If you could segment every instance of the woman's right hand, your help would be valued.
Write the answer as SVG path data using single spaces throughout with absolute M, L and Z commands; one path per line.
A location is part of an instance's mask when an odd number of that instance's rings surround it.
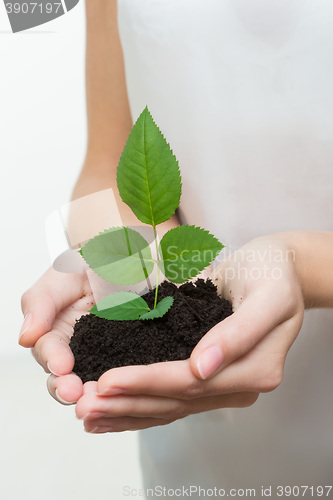
M 45 372 L 50 374 L 47 385 L 50 393 L 56 400 L 63 404 L 73 404 L 82 396 L 84 391 L 81 379 L 72 372 L 74 365 L 74 357 L 70 348 L 69 343 L 75 321 L 88 311 L 94 302 L 92 291 L 86 273 L 78 274 L 72 274 L 62 273 L 50 268 L 34 285 L 22 295 L 22 311 L 25 317 L 20 336 L 19 344 L 24 347 L 32 347 L 32 353 L 38 363 L 44 368 Z

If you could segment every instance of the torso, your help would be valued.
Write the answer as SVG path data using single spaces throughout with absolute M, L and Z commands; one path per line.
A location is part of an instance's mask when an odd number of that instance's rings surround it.
M 118 0 L 120 33 L 124 52 L 130 102 L 134 119 L 148 106 L 179 160 L 184 185 L 181 209 L 185 221 L 211 229 L 231 251 L 257 236 L 278 231 L 302 229 L 333 230 L 333 2 L 329 0 L 168 0 Z M 333 339 L 332 331 L 333 311 L 312 311 L 306 318 L 302 332 L 288 356 L 284 382 L 275 392 L 261 396 L 253 408 L 229 413 L 215 423 L 206 416 L 198 416 L 162 429 L 153 429 L 141 435 L 164 476 L 171 467 L 176 478 L 179 462 L 194 453 L 186 426 L 200 425 L 201 432 L 216 432 L 221 438 L 206 437 L 206 449 L 199 436 L 202 457 L 216 456 L 210 473 L 223 471 L 223 482 L 236 481 L 235 464 L 242 475 L 238 482 L 245 485 L 278 482 L 327 481 L 333 477 L 333 435 L 331 431 L 333 400 L 331 396 Z M 157 435 L 174 447 L 172 456 L 149 447 L 148 440 Z M 171 456 L 180 458 L 170 467 Z

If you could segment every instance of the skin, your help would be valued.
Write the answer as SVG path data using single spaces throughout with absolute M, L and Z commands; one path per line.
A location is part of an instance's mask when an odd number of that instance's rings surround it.
M 98 382 L 84 383 L 73 373 L 74 359 L 68 344 L 75 320 L 91 308 L 92 292 L 86 274 L 62 274 L 51 268 L 22 296 L 22 309 L 25 319 L 21 332 L 20 345 L 31 348 L 36 361 L 49 373 L 48 388 L 51 395 L 63 404 L 76 404 L 76 414 L 84 423 L 85 431 L 97 433 L 141 429 L 158 425 L 164 425 L 190 414 L 226 407 L 245 407 L 254 403 L 260 393 L 274 390 L 282 381 L 285 358 L 300 330 L 305 307 L 333 307 L 333 232 L 295 231 L 256 238 L 219 265 L 212 276 L 221 295 L 232 301 L 234 314 L 210 330 L 195 348 L 189 360 L 112 369 L 101 376 Z M 73 199 L 111 186 L 116 194 L 116 166 L 132 125 L 125 83 L 124 65 L 118 31 L 115 0 L 96 0 L 86 3 L 87 17 L 87 76 L 88 147 L 85 162 L 73 192 Z M 124 224 L 135 225 L 138 221 L 118 196 L 117 201 Z M 175 216 L 162 226 L 162 232 L 179 224 Z M 267 249 L 284 256 L 278 263 L 271 258 Z

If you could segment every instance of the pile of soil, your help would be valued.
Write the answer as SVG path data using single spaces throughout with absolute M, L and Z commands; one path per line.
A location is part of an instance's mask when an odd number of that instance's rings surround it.
M 75 365 L 73 370 L 83 381 L 96 380 L 106 371 L 112 368 L 128 365 L 141 365 L 165 361 L 182 360 L 189 358 L 194 347 L 205 334 L 216 324 L 232 314 L 232 307 L 230 302 L 219 297 L 215 285 L 209 280 L 197 279 L 195 283 L 189 282 L 178 287 L 172 283 L 164 281 L 160 286 L 158 293 L 158 301 L 167 296 L 174 296 L 174 303 L 170 310 L 161 318 L 150 320 L 120 321 L 112 321 L 100 318 L 90 314 L 82 316 L 76 323 L 70 345 L 75 358 Z M 143 296 L 151 309 L 153 307 L 155 291 L 151 291 Z

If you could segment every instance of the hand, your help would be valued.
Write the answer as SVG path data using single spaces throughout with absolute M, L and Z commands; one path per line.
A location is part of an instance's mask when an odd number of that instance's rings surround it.
M 85 420 L 85 430 L 96 432 L 120 431 L 130 429 L 137 429 L 166 424 L 187 415 L 217 408 L 249 406 L 255 402 L 259 393 L 273 391 L 282 381 L 285 358 L 301 327 L 304 309 L 303 295 L 295 269 L 294 254 L 284 241 L 272 238 L 259 238 L 248 244 L 219 265 L 213 277 L 221 294 L 233 302 L 234 314 L 215 326 L 206 334 L 193 351 L 190 360 L 117 368 L 110 370 L 101 376 L 98 382 L 90 385 L 90 390 L 79 401 L 76 408 L 77 416 Z
M 32 352 L 36 360 L 44 369 L 46 373 L 51 373 L 48 379 L 48 389 L 51 395 L 58 401 L 64 404 L 70 404 L 76 402 L 83 393 L 83 387 L 81 379 L 71 372 L 74 365 L 74 357 L 69 346 L 69 342 L 75 321 L 90 308 L 93 301 L 91 289 L 86 274 L 66 274 L 58 272 L 51 268 L 22 296 L 22 308 L 25 318 L 19 343 L 25 347 L 33 347 Z

